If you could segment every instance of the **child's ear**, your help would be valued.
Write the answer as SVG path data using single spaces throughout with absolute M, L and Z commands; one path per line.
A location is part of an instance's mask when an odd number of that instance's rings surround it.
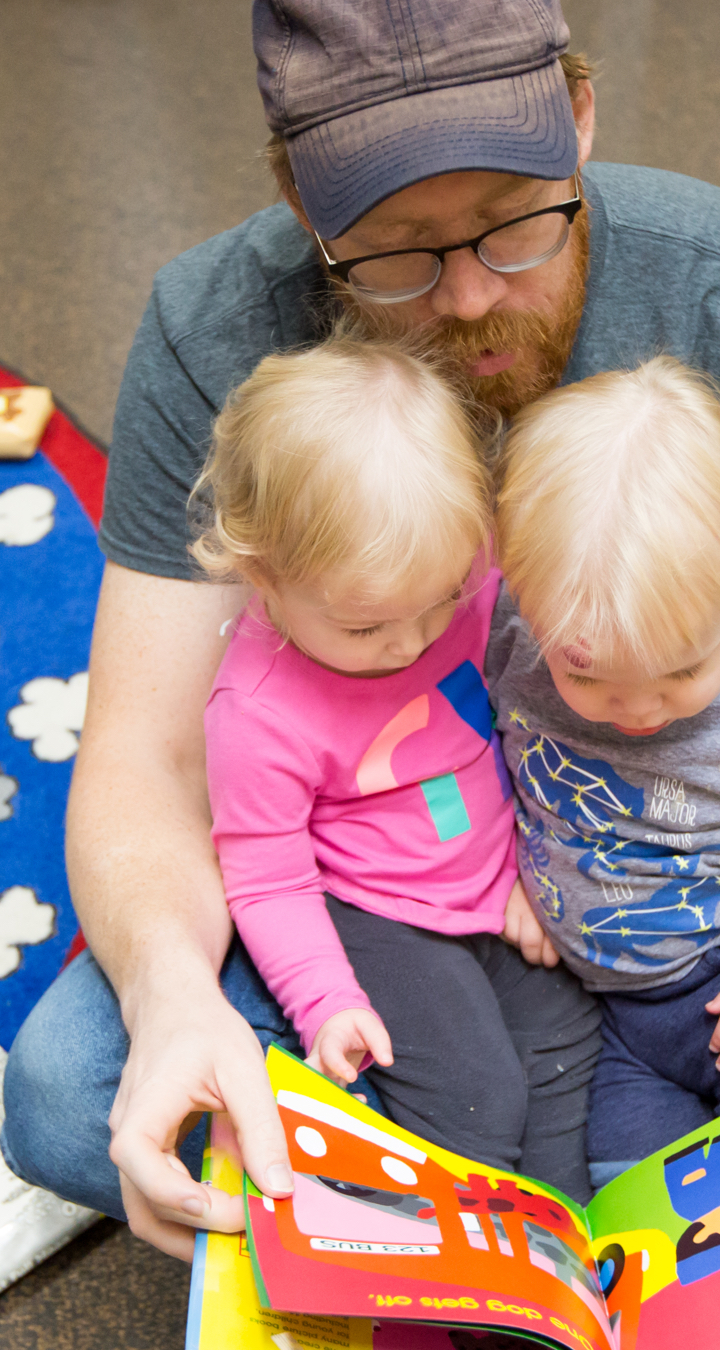
M 268 574 L 253 560 L 243 567 L 243 574 L 246 581 L 251 585 L 264 601 L 274 594 L 274 588 Z

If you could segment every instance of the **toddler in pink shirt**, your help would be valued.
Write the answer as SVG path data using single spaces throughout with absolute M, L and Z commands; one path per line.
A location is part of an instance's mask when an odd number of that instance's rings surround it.
M 598 1044 L 595 1005 L 563 966 L 528 908 L 517 875 L 512 794 L 483 679 L 483 661 L 500 574 L 488 564 L 491 506 L 481 441 L 463 406 L 437 373 L 401 348 L 337 337 L 313 351 L 269 357 L 230 398 L 216 425 L 213 449 L 197 492 L 213 499 L 213 516 L 193 551 L 210 575 L 251 581 L 256 596 L 236 625 L 206 710 L 207 768 L 215 841 L 232 918 L 258 970 L 291 1022 L 312 1065 L 345 1085 L 364 1068 L 384 1107 L 399 1124 L 483 1162 L 523 1170 L 583 1197 L 588 1193 L 582 1135 L 586 1090 Z

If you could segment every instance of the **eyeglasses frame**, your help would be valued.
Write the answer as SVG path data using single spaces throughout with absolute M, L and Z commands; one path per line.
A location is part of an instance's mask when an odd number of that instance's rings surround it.
M 577 172 L 574 176 L 575 196 L 563 203 L 548 207 L 511 219 L 484 232 L 472 239 L 453 245 L 437 248 L 419 247 L 372 254 L 341 261 L 334 260 L 330 257 L 320 236 L 314 232 L 331 276 L 351 286 L 349 274 L 352 269 L 360 264 L 385 258 L 414 254 L 432 255 L 442 264 L 448 253 L 470 248 L 477 254 L 479 260 L 492 271 L 504 274 L 531 269 L 546 260 L 546 255 L 542 255 L 537 259 L 525 264 L 513 264 L 506 267 L 495 267 L 484 259 L 478 251 L 482 242 L 491 235 L 516 224 L 553 213 L 563 213 L 570 227 L 583 204 L 579 189 Z M 428 285 L 404 298 L 410 299 L 415 298 L 431 289 L 439 281 L 440 271 L 437 277 Z

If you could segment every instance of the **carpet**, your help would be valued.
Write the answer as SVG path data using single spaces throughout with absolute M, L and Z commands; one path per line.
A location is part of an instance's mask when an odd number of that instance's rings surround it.
M 106 461 L 101 449 L 59 408 L 49 422 L 38 453 L 30 461 L 0 461 L 0 1046 L 7 1050 L 26 1015 L 82 941 L 68 891 L 63 854 L 63 824 L 69 784 L 85 708 L 90 640 L 103 563 L 95 535 L 101 511 Z M 30 383 L 0 366 L 0 389 Z

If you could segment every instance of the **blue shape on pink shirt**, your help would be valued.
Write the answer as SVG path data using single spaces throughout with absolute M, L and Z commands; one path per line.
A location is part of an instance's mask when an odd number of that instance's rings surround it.
M 458 667 L 437 684 L 438 690 L 449 702 L 459 716 L 486 741 L 490 741 L 493 727 L 492 715 L 487 691 L 478 670 L 470 660 L 466 660 Z

